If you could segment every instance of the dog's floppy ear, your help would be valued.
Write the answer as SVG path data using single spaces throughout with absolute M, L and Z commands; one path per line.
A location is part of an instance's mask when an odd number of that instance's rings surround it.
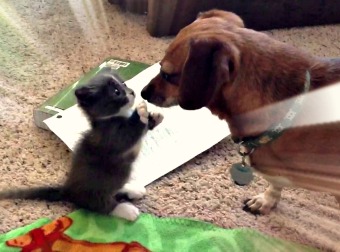
M 229 47 L 221 41 L 215 38 L 198 38 L 190 40 L 189 52 L 184 66 L 182 70 L 182 74 L 180 82 L 178 103 L 183 109 L 192 110 L 199 109 L 207 105 L 220 89 L 223 84 L 230 81 L 230 76 L 235 69 L 235 64 L 231 55 L 231 51 Z

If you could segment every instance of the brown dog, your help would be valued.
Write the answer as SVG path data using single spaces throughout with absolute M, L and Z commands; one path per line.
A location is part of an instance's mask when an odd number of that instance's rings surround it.
M 268 213 L 279 201 L 283 186 L 303 187 L 308 189 L 329 192 L 340 198 L 340 122 L 305 125 L 328 111 L 322 109 L 320 98 L 308 98 L 307 94 L 315 94 L 315 90 L 324 90 L 324 87 L 334 87 L 340 85 L 330 85 L 340 81 L 340 59 L 318 58 L 291 46 L 276 40 L 263 33 L 244 28 L 243 20 L 233 13 L 216 10 L 212 10 L 199 15 L 195 21 L 180 31 L 168 48 L 164 57 L 160 62 L 161 68 L 160 72 L 142 91 L 142 97 L 158 106 L 167 107 L 179 104 L 184 109 L 191 110 L 207 107 L 214 114 L 227 121 L 234 141 L 242 143 L 249 155 L 251 166 L 269 181 L 270 185 L 266 191 L 246 202 L 246 206 L 253 212 Z M 279 124 L 287 118 L 291 120 L 291 124 Z M 308 99 L 295 100 L 299 94 Z M 272 129 L 273 125 L 280 126 Z

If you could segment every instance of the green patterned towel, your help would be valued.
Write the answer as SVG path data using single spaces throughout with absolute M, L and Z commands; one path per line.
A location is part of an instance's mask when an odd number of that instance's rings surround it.
M 45 252 L 49 251 L 100 252 L 145 252 L 149 251 L 158 252 L 223 252 L 230 251 L 234 252 L 241 251 L 261 252 L 268 251 L 316 251 L 314 249 L 270 237 L 250 229 L 223 229 L 207 223 L 183 218 L 160 218 L 147 214 L 141 214 L 137 222 L 129 222 L 118 218 L 100 215 L 83 210 L 79 210 L 53 221 L 46 219 L 41 219 L 30 225 L 12 231 L 6 234 L 0 235 L 0 252 L 30 251 Z

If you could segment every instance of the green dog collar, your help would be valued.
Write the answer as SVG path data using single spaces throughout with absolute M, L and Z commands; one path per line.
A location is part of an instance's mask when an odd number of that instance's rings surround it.
M 305 96 L 301 95 L 295 99 L 292 106 L 287 113 L 282 121 L 276 125 L 273 126 L 268 130 L 259 136 L 254 139 L 248 139 L 242 142 L 242 145 L 249 148 L 255 148 L 274 140 L 281 136 L 285 129 L 289 128 L 292 124 L 292 123 L 296 116 L 299 112 L 301 108 L 301 106 L 304 100 Z M 304 93 L 308 92 L 310 88 L 310 79 L 311 79 L 309 71 L 307 71 L 306 74 L 306 80 L 304 84 Z
M 262 134 L 258 137 L 254 139 L 248 140 L 243 141 L 239 143 L 239 153 L 242 157 L 242 162 L 233 164 L 230 170 L 231 177 L 236 184 L 242 186 L 249 184 L 252 180 L 254 176 L 252 167 L 246 164 L 246 157 L 250 155 L 255 149 L 255 148 L 274 140 L 278 138 L 283 132 L 283 131 L 291 126 L 293 121 L 300 110 L 305 96 L 298 96 L 294 101 L 292 106 L 285 116 L 283 120 L 278 124 L 272 127 L 267 131 Z M 304 86 L 304 93 L 308 92 L 310 88 L 310 74 L 307 70 L 306 75 L 306 80 Z M 241 150 L 241 146 L 248 147 L 248 152 L 242 152 Z

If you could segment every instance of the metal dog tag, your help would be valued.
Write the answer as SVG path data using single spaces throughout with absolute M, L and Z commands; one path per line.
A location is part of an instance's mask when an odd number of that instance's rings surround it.
M 243 163 L 236 163 L 234 164 L 233 164 L 230 170 L 231 177 L 233 180 L 235 184 L 242 186 L 247 185 L 252 181 L 254 177 L 253 172 L 251 167 Z

